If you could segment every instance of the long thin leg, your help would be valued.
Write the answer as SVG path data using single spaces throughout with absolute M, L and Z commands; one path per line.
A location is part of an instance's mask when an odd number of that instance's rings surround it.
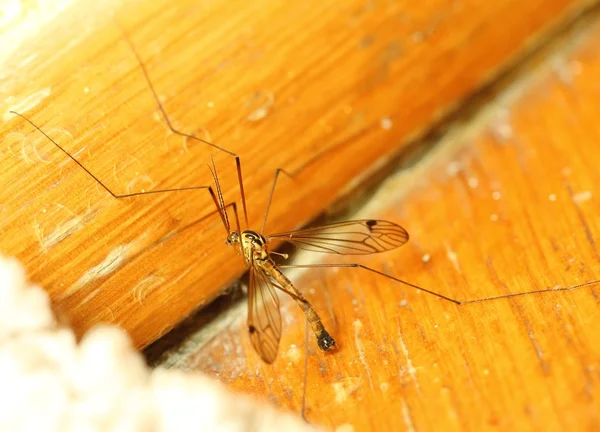
M 156 91 L 150 79 L 147 69 L 142 61 L 140 56 L 132 42 L 116 18 L 117 17 L 113 17 L 122 34 L 135 56 L 146 80 L 148 86 L 163 117 L 168 127 L 172 132 L 181 136 L 199 141 L 231 156 L 235 159 L 238 176 L 238 180 L 244 213 L 245 222 L 247 227 L 249 226 L 243 181 L 241 162 L 238 155 L 214 144 L 199 137 L 176 130 L 159 99 Z M 291 173 L 280 168 L 276 170 L 275 177 L 265 213 L 262 226 L 260 233 L 263 234 L 279 171 L 283 172 L 287 175 L 292 178 L 326 154 L 331 153 L 347 144 L 348 140 L 343 140 L 314 155 Z
M 296 175 L 311 165 L 319 159 L 324 155 L 333 152 L 347 143 L 347 141 L 342 141 L 314 155 L 309 159 L 303 163 L 292 172 L 287 171 L 281 168 L 277 168 L 275 173 L 273 182 L 263 219 L 262 227 L 260 233 L 264 235 L 264 228 L 265 228 L 268 215 L 278 178 L 280 172 L 286 174 L 289 178 L 294 179 Z
M 226 210 L 228 206 L 232 205 L 235 217 L 236 222 L 237 232 L 240 233 L 240 226 L 239 217 L 238 215 L 237 206 L 235 202 L 229 204 L 224 207 L 224 211 L 226 212 L 228 210 Z
M 263 234 L 266 225 L 267 219 L 271 204 L 274 193 L 278 179 L 279 174 L 282 173 L 286 174 L 289 177 L 293 179 L 294 176 L 288 172 L 280 168 L 277 168 L 274 177 L 272 185 L 267 203 L 263 219 L 262 228 L 261 226 L 260 234 Z
M 410 283 L 372 268 L 359 264 L 354 263 L 352 264 L 322 264 L 300 265 L 280 265 L 279 268 L 360 268 L 388 278 L 395 281 L 430 294 L 458 305 L 461 305 L 505 298 L 517 297 L 531 294 L 564 291 L 570 291 L 575 289 L 600 283 L 600 280 L 593 281 L 569 287 L 543 289 L 535 291 L 530 291 L 518 293 L 512 293 L 477 299 L 460 301 Z
M 309 353 L 309 338 L 308 334 L 309 324 L 308 312 L 305 312 L 305 349 L 304 368 L 303 391 L 302 397 L 301 414 L 302 417 L 305 422 L 308 422 L 305 415 L 306 405 L 307 380 L 308 359 Z
M 61 151 L 81 168 L 115 199 L 122 199 L 131 197 L 151 195 L 154 194 L 170 192 L 177 192 L 195 190 L 206 189 L 210 194 L 217 209 L 220 208 L 219 203 L 212 187 L 213 186 L 196 186 L 171 189 L 164 189 L 147 191 L 124 194 L 116 194 L 113 192 L 95 175 L 81 163 L 65 149 L 54 140 L 45 132 L 28 118 L 17 112 L 13 111 L 9 111 L 9 112 L 18 116 L 30 124 L 43 135 Z M 221 218 L 228 235 L 229 233 L 228 226 L 223 212 L 220 212 Z
M 279 175 L 281 173 L 286 174 L 289 178 L 294 179 L 296 175 L 312 164 L 320 158 L 325 154 L 332 152 L 347 142 L 343 141 L 315 155 L 298 167 L 292 172 L 287 171 L 281 168 L 276 169 L 271 189 L 263 218 L 263 221 L 261 229 L 260 234 L 264 234 L 264 230 L 267 222 L 268 215 L 274 194 Z
M 319 348 L 324 351 L 330 351 L 336 348 L 336 344 L 334 339 L 325 328 L 320 317 L 314 308 L 310 303 L 294 286 L 284 274 L 277 269 L 268 273 L 272 276 L 276 275 L 278 277 L 273 277 L 280 283 L 273 285 L 277 288 L 292 297 L 301 309 L 307 316 L 316 338 Z
M 115 21 L 128 45 L 129 45 L 140 67 L 150 90 L 161 113 L 169 129 L 176 134 L 191 139 L 199 141 L 229 155 L 233 157 L 235 160 L 242 203 L 246 225 L 248 226 L 248 220 L 241 164 L 241 161 L 238 155 L 219 146 L 194 135 L 182 132 L 175 129 L 167 113 L 159 99 L 156 91 L 152 83 L 147 69 L 142 61 L 140 56 L 131 40 L 115 17 Z

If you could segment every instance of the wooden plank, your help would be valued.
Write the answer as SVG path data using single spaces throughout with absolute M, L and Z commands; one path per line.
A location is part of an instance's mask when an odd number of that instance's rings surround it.
M 413 236 L 402 250 L 358 259 L 330 259 L 312 255 L 315 262 L 358 262 L 463 302 L 508 294 L 546 290 L 550 292 L 458 305 L 358 269 L 313 269 L 292 278 L 321 314 L 341 349 L 331 355 L 318 352 L 311 334 L 307 398 L 308 417 L 313 423 L 355 431 L 378 430 L 597 430 L 600 426 L 600 286 L 596 284 L 567 291 L 553 291 L 599 280 L 600 196 L 600 128 L 597 118 L 600 90 L 600 16 L 555 44 L 560 48 L 503 92 L 475 118 L 452 129 L 434 151 L 388 181 L 355 217 L 372 217 L 401 222 Z M 232 388 L 258 395 L 299 412 L 304 362 L 304 316 L 289 298 L 284 304 L 285 327 L 279 357 L 271 367 L 262 363 L 250 345 L 243 313 L 210 336 L 209 328 L 192 335 L 162 360 L 164 365 L 213 373 Z M 307 262 L 310 254 L 300 254 L 294 261 Z
M 0 250 L 21 259 L 34 280 L 47 287 L 56 305 L 67 313 L 79 332 L 100 321 L 117 322 L 130 332 L 139 347 L 157 338 L 197 307 L 209 301 L 244 270 L 241 261 L 223 245 L 223 230 L 216 216 L 197 222 L 214 208 L 206 192 L 186 192 L 116 200 L 25 122 L 7 113 L 12 109 L 24 113 L 71 152 L 115 194 L 212 183 L 206 165 L 214 155 L 228 201 L 239 200 L 233 160 L 221 151 L 186 141 L 166 129 L 134 57 L 112 17 L 117 17 L 140 54 L 175 127 L 210 139 L 242 157 L 251 226 L 258 228 L 275 167 L 296 171 L 305 166 L 295 182 L 283 182 L 271 214 L 268 230 L 290 229 L 314 217 L 338 196 L 341 190 L 404 148 L 409 140 L 474 92 L 549 31 L 595 2 L 559 0 L 506 0 L 484 3 L 473 0 L 460 3 L 430 1 L 415 8 L 413 2 L 312 1 L 294 4 L 273 1 L 180 2 L 122 0 L 93 5 L 85 1 L 52 4 L 53 10 L 14 3 L 4 25 L 2 75 L 2 154 L 0 170 L 3 176 Z

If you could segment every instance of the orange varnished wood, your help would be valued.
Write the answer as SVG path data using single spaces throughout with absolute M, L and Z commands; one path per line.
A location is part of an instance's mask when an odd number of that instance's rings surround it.
M 400 222 L 413 236 L 401 250 L 357 260 L 325 258 L 323 262 L 359 262 L 461 301 L 529 291 L 569 287 L 600 279 L 598 240 L 600 236 L 600 129 L 598 119 L 600 88 L 600 18 L 573 32 L 537 67 L 508 87 L 483 113 L 450 133 L 433 151 L 413 166 L 387 181 L 357 217 L 375 217 Z M 339 352 L 329 355 L 318 352 L 311 334 L 306 414 L 311 422 L 347 430 L 468 430 L 599 430 L 600 421 L 600 284 L 574 289 L 461 305 L 457 305 L 357 269 L 311 269 L 291 277 L 321 314 L 339 344 Z M 243 315 L 206 344 L 185 343 L 163 361 L 170 366 L 211 372 L 236 389 L 256 394 L 299 412 L 301 400 L 304 359 L 304 316 L 289 298 L 284 303 L 285 328 L 278 359 L 271 367 L 262 363 L 250 345 Z M 300 254 L 295 262 L 310 259 L 308 254 Z
M 112 17 L 117 17 L 139 51 L 176 128 L 205 137 L 242 156 L 251 224 L 258 228 L 275 167 L 295 171 L 316 156 L 316 162 L 302 171 L 296 182 L 283 181 L 267 230 L 290 229 L 308 220 L 332 202 L 342 188 L 377 163 L 399 153 L 407 141 L 474 92 L 558 24 L 594 2 L 559 0 L 506 0 L 484 3 L 474 0 L 462 2 L 430 1 L 415 7 L 414 2 L 262 1 L 120 1 L 106 2 L 54 2 L 45 10 L 33 3 L 12 2 L 3 17 L 0 115 L 3 119 L 1 132 L 0 251 L 21 258 L 33 279 L 47 287 L 56 305 L 68 314 L 79 332 L 102 320 L 122 324 L 140 347 L 155 339 L 194 309 L 210 300 L 244 270 L 241 261 L 223 245 L 224 232 L 216 216 L 183 229 L 214 209 L 205 191 L 115 200 L 28 124 L 7 113 L 12 109 L 24 113 L 74 154 L 115 193 L 209 184 L 211 180 L 206 165 L 214 155 L 228 201 L 238 200 L 234 161 L 223 153 L 172 134 L 161 119 L 135 59 Z

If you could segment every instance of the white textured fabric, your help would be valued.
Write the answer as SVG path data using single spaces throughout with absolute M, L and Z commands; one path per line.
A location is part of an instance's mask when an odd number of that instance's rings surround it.
M 49 298 L 42 288 L 28 284 L 23 267 L 15 259 L 6 259 L 0 256 L 0 431 L 117 431 L 121 432 L 142 431 L 146 432 L 161 431 L 301 431 L 314 429 L 295 417 L 255 403 L 244 397 L 230 393 L 222 385 L 202 375 L 147 368 L 141 355 L 131 347 L 128 335 L 120 328 L 113 326 L 100 326 L 88 332 L 78 345 L 71 330 L 59 325 L 51 310 Z

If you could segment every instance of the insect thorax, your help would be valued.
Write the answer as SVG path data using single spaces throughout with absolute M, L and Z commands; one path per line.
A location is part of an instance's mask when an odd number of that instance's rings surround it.
M 266 243 L 267 243 L 266 239 L 260 234 L 254 231 L 246 230 L 241 233 L 241 246 L 244 256 L 248 262 L 252 261 L 254 255 L 254 260 L 259 259 L 265 259 L 268 255 Z

